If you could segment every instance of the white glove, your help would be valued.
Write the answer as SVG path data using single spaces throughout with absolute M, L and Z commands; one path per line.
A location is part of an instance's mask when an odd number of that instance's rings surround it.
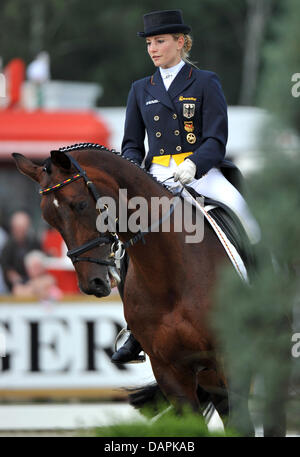
M 175 182 L 179 180 L 182 184 L 187 184 L 191 182 L 194 178 L 196 173 L 196 165 L 190 159 L 186 159 L 178 166 L 176 171 L 174 173 L 174 180 Z

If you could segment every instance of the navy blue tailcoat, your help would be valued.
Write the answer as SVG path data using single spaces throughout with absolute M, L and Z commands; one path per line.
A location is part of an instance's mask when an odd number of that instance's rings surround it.
M 224 159 L 225 155 L 228 132 L 227 105 L 218 76 L 212 72 L 198 69 L 186 63 L 179 72 L 170 86 L 168 92 L 165 87 L 158 68 L 154 75 L 139 80 L 133 83 L 128 97 L 122 152 L 124 156 L 141 164 L 145 157 L 145 166 L 148 170 L 154 156 L 173 155 L 182 153 L 193 152 L 189 157 L 197 166 L 196 176 L 197 180 L 213 167 L 228 168 L 236 168 L 232 163 Z M 147 131 L 149 146 L 149 150 L 146 156 L 144 144 L 145 131 Z M 188 140 L 188 129 L 192 127 L 192 142 Z

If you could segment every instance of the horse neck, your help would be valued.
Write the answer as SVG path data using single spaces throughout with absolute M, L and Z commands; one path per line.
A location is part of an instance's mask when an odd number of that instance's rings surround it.
M 130 162 L 120 157 L 110 153 L 93 162 L 93 179 L 101 195 L 107 195 L 113 198 L 116 203 L 117 213 L 117 217 L 120 217 L 119 211 L 122 203 L 122 198 L 127 197 L 126 203 L 136 197 L 142 198 L 146 203 L 148 210 L 148 218 L 149 224 L 144 229 L 149 227 L 151 223 L 150 211 L 151 209 L 151 198 L 155 197 L 159 198 L 164 197 L 169 199 L 173 199 L 173 194 L 166 189 L 163 185 L 159 183 L 149 174 Z M 142 239 L 135 243 L 133 247 L 129 248 L 129 253 L 131 260 L 141 268 L 141 267 L 150 269 L 152 264 L 157 265 L 157 257 L 160 257 L 160 268 L 165 268 L 164 263 L 169 263 L 171 254 L 174 250 L 174 243 L 180 238 L 181 234 L 177 233 L 159 233 L 148 233 L 144 238 L 144 244 Z M 127 242 L 138 233 L 129 230 L 117 233 L 122 242 Z M 127 223 L 130 216 L 135 210 L 128 210 L 128 214 Z M 160 255 L 162 251 L 169 252 L 164 258 Z
M 170 199 L 173 195 L 152 176 L 138 166 L 126 159 L 108 150 L 94 150 L 82 150 L 73 152 L 74 157 L 82 166 L 87 172 L 88 176 L 91 176 L 99 188 L 104 187 L 106 182 L 115 194 L 116 199 L 118 194 L 117 189 L 127 189 L 129 198 L 131 198 L 137 195 L 141 195 L 145 198 L 151 198 L 151 196 L 155 196 L 168 195 Z
M 164 196 L 171 199 L 174 195 L 169 191 L 153 177 L 148 173 L 129 161 L 109 151 L 96 151 L 98 154 L 98 159 L 95 160 L 95 153 L 93 150 L 94 156 L 89 162 L 90 168 L 87 175 L 93 174 L 93 181 L 95 181 L 96 185 L 104 196 L 106 191 L 108 195 L 113 196 L 117 203 L 119 202 L 120 190 L 125 189 L 128 200 L 138 196 L 144 198 L 150 206 L 151 197 L 160 197 Z

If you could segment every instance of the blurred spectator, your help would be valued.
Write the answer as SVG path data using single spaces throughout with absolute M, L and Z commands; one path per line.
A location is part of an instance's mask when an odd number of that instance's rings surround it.
M 43 96 L 42 85 L 50 79 L 50 58 L 49 54 L 45 51 L 39 53 L 33 61 L 28 65 L 27 70 L 27 79 L 32 82 L 35 86 L 37 102 L 37 107 L 40 108 L 43 106 Z
M 15 108 L 20 106 L 22 86 L 25 78 L 25 64 L 23 60 L 19 58 L 14 58 L 8 63 L 4 69 L 5 78 L 6 78 L 7 87 L 8 101 L 6 107 L 9 108 Z
M 1 259 L 1 263 L 5 281 L 8 288 L 11 291 L 14 285 L 22 283 L 28 280 L 28 275 L 24 263 L 24 256 L 29 252 L 35 249 L 40 249 L 40 244 L 36 238 L 32 235 L 31 226 L 31 220 L 29 215 L 24 212 L 21 211 L 14 213 L 10 221 L 10 234 L 2 249 Z
M 46 257 L 45 254 L 35 249 L 24 256 L 24 263 L 29 280 L 22 284 L 20 283 L 13 286 L 12 292 L 14 296 L 30 297 L 34 297 L 40 300 L 60 300 L 63 296 L 63 292 L 55 285 L 55 278 L 46 271 L 45 264 Z

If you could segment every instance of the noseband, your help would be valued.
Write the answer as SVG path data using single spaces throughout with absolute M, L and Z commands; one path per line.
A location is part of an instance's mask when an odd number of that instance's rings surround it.
M 114 233 L 109 233 L 108 235 L 104 235 L 94 239 L 84 244 L 77 248 L 72 249 L 67 252 L 67 256 L 72 260 L 73 264 L 80 261 L 90 262 L 95 263 L 101 265 L 111 266 L 115 266 L 114 260 L 104 260 L 91 257 L 80 257 L 80 255 L 90 250 L 103 244 L 112 244 L 112 251 L 113 247 L 118 245 L 118 236 Z M 94 184 L 87 176 L 85 171 L 81 167 L 77 161 L 70 155 L 66 154 L 74 166 L 78 173 L 62 182 L 50 187 L 40 190 L 39 193 L 43 195 L 53 191 L 59 190 L 63 187 L 77 180 L 82 178 L 88 188 L 94 199 L 96 203 L 100 197 Z M 109 256 L 114 257 L 113 251 Z M 101 216 L 102 214 L 101 209 L 98 209 Z

